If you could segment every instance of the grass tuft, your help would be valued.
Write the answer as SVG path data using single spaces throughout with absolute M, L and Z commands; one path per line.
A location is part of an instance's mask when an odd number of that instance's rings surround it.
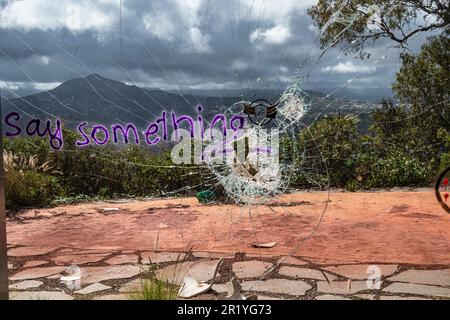
M 176 300 L 178 293 L 178 286 L 168 281 L 162 281 L 152 278 L 150 279 L 142 279 L 142 290 L 138 292 L 130 294 L 133 300 Z

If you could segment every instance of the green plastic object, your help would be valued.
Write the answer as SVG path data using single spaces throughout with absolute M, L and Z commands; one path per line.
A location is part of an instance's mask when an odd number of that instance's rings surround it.
M 196 195 L 199 202 L 203 204 L 207 204 L 212 201 L 214 200 L 215 195 L 213 191 L 211 190 L 206 190 L 204 191 L 198 192 Z

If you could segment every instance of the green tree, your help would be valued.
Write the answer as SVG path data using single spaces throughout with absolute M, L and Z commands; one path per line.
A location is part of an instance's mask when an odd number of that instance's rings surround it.
M 400 47 L 406 47 L 409 39 L 418 33 L 446 29 L 450 24 L 450 5 L 448 0 L 407 0 L 403 1 L 393 0 L 319 0 L 317 4 L 312 7 L 307 11 L 321 31 L 320 41 L 323 47 L 340 45 L 344 52 L 357 54 L 361 57 L 366 57 L 370 55 L 364 50 L 367 44 L 372 44 L 380 38 L 388 38 Z
M 379 107 L 371 112 L 372 125 L 369 129 L 370 134 L 361 138 L 361 148 L 358 153 L 355 170 L 359 179 L 351 184 L 355 188 L 361 188 L 365 189 L 428 185 L 432 181 L 434 163 L 430 144 L 423 144 L 423 140 L 416 138 L 421 135 L 421 130 L 416 124 L 408 108 L 400 104 L 395 104 L 391 101 L 383 101 Z
M 409 112 L 403 105 L 394 104 L 392 100 L 389 101 L 383 100 L 379 108 L 372 110 L 371 115 L 372 126 L 368 129 L 379 141 L 383 141 L 387 145 L 401 145 L 406 146 L 405 142 L 410 139 L 409 132 L 410 128 L 408 120 Z
M 309 13 L 321 31 L 320 40 L 323 47 L 338 46 L 346 53 L 356 54 L 363 58 L 369 56 L 365 51 L 365 47 L 372 44 L 381 38 L 388 38 L 397 46 L 407 48 L 408 40 L 419 33 L 433 31 L 436 35 L 428 39 L 417 55 L 405 51 L 401 54 L 402 66 L 396 77 L 393 89 L 401 104 L 396 106 L 391 103 L 383 103 L 381 108 L 372 113 L 373 124 L 370 137 L 365 137 L 362 161 L 365 165 L 372 166 L 377 159 L 391 159 L 392 169 L 386 172 L 394 172 L 395 165 L 411 167 L 407 172 L 416 171 L 415 181 L 446 163 L 450 157 L 449 147 L 450 117 L 449 93 L 450 83 L 450 4 L 448 0 L 408 0 L 404 1 L 384 0 L 321 0 L 309 9 Z M 406 180 L 398 178 L 389 182 L 404 184 Z M 419 166 L 427 167 L 425 172 L 419 172 Z
M 402 66 L 400 70 L 397 74 L 393 88 L 401 103 L 410 108 L 410 114 L 407 120 L 413 122 L 414 126 L 418 128 L 416 135 L 410 138 L 417 140 L 423 145 L 428 145 L 431 152 L 438 154 L 444 152 L 445 139 L 442 139 L 442 129 L 449 131 L 450 125 L 450 39 L 448 35 L 440 36 L 431 38 L 423 45 L 419 54 L 415 55 L 409 53 L 402 55 Z

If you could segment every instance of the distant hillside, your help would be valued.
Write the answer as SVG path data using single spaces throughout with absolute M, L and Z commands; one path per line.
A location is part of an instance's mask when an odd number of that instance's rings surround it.
M 344 98 L 356 100 L 363 102 L 369 102 L 378 103 L 384 99 L 395 99 L 393 92 L 391 88 L 345 88 L 341 89 L 335 88 L 323 88 L 320 90 L 326 94 L 333 93 L 333 96 L 337 98 Z
M 200 91 L 182 96 L 178 93 L 159 90 L 142 88 L 106 78 L 95 73 L 84 78 L 76 78 L 69 80 L 52 90 L 9 100 L 3 100 L 2 109 L 3 114 L 13 111 L 17 111 L 23 116 L 28 115 L 42 119 L 58 117 L 63 120 L 65 126 L 75 128 L 80 122 L 87 121 L 91 124 L 98 123 L 109 125 L 113 123 L 133 123 L 138 126 L 145 127 L 160 116 L 163 110 L 176 111 L 178 115 L 182 114 L 193 115 L 197 113 L 196 106 L 200 104 L 204 107 L 203 114 L 205 119 L 209 119 L 214 115 L 223 111 L 220 106 L 229 106 L 242 99 L 239 95 L 233 96 L 228 95 L 236 92 L 228 91 L 226 95 L 218 96 L 207 96 L 216 92 Z M 339 98 L 331 98 L 323 99 L 323 94 L 316 92 L 309 92 L 311 108 L 304 119 L 304 123 L 309 123 L 318 117 L 330 114 L 336 114 L 359 113 L 364 119 L 361 132 L 365 132 L 369 124 L 367 114 L 374 104 Z M 246 93 L 246 99 L 265 98 L 275 102 L 279 97 L 281 90 L 254 91 Z M 250 98 L 249 93 L 255 96 Z
M 238 98 L 218 98 L 187 96 L 171 93 L 156 89 L 146 89 L 105 78 L 97 74 L 92 74 L 85 78 L 77 78 L 69 80 L 52 90 L 31 95 L 20 98 L 11 99 L 4 101 L 3 108 L 4 114 L 13 110 L 43 119 L 56 117 L 62 118 L 67 126 L 75 125 L 82 121 L 89 121 L 107 124 L 125 122 L 132 122 L 138 125 L 142 125 L 152 121 L 161 115 L 162 110 L 175 111 L 179 114 L 195 114 L 197 104 L 203 104 L 207 110 L 210 105 L 228 104 L 236 102 Z

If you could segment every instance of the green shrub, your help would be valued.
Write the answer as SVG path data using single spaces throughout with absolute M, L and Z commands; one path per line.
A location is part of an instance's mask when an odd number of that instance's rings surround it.
M 439 162 L 439 169 L 436 175 L 437 176 L 447 168 L 450 167 L 450 133 L 447 129 L 441 128 L 438 132 L 438 136 L 441 141 L 442 141 L 443 147 L 443 151 L 440 157 Z
M 347 183 L 354 175 L 355 158 L 359 150 L 359 139 L 357 125 L 359 120 L 356 116 L 350 115 L 344 116 L 337 115 L 333 116 L 328 116 L 314 123 L 313 125 L 299 133 L 296 145 L 282 146 L 283 153 L 285 149 L 295 155 L 294 160 L 296 176 L 290 182 L 296 186 L 307 187 L 345 187 Z M 282 140 L 282 144 L 286 144 L 287 140 Z M 297 149 L 297 152 L 292 152 L 292 149 Z
M 351 187 L 357 189 L 385 188 L 413 186 L 420 186 L 429 185 L 432 179 L 432 167 L 430 163 L 424 163 L 413 155 L 399 150 L 391 150 L 383 157 L 379 157 L 375 154 L 361 154 L 359 157 L 356 172 L 359 177 L 361 177 L 361 181 L 354 181 Z
M 23 207 L 39 207 L 46 206 L 52 203 L 55 195 L 59 194 L 61 189 L 56 178 L 47 174 L 30 171 L 12 170 L 8 170 L 5 174 L 5 185 L 6 207 L 9 209 L 15 209 Z

